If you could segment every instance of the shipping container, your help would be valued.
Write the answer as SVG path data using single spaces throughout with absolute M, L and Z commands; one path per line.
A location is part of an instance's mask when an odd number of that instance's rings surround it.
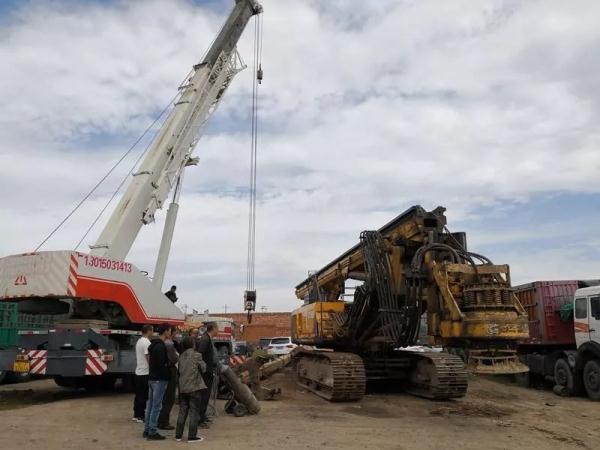
M 528 314 L 530 335 L 529 339 L 521 344 L 530 345 L 567 346 L 575 345 L 575 338 L 572 320 L 565 321 L 561 319 L 560 311 L 563 306 L 572 302 L 574 293 L 579 288 L 579 280 L 564 280 L 562 281 L 538 281 L 514 287 L 516 295 Z

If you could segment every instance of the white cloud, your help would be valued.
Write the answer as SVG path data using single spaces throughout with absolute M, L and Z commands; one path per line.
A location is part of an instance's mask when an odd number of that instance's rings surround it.
M 261 89 L 257 279 L 260 300 L 272 310 L 296 306 L 292 287 L 307 274 L 356 242 L 360 230 L 378 227 L 411 204 L 422 202 L 426 207 L 447 206 L 449 220 L 473 220 L 479 207 L 503 208 L 506 202 L 523 205 L 535 194 L 560 191 L 598 193 L 600 161 L 598 123 L 600 96 L 598 77 L 600 34 L 596 19 L 600 10 L 598 2 L 432 1 L 330 1 L 264 0 L 264 82 Z M 0 35 L 2 109 L 0 113 L 0 183 L 7 198 L 2 207 L 3 217 L 12 217 L 0 226 L 6 239 L 0 246 L 3 254 L 31 248 L 97 180 L 172 95 L 188 68 L 198 60 L 225 18 L 183 0 L 105 3 L 35 2 L 19 9 Z M 239 310 L 245 279 L 247 200 L 241 193 L 248 183 L 248 131 L 250 71 L 246 70 L 233 83 L 214 120 L 234 124 L 234 132 L 216 131 L 202 139 L 198 148 L 201 165 L 188 171 L 167 281 L 180 285 L 183 302 L 201 308 L 221 309 L 224 303 Z M 118 173 L 91 204 L 51 244 L 52 249 L 73 245 L 119 178 Z M 159 224 L 144 229 L 129 259 L 151 271 L 161 231 Z M 562 253 L 559 249 L 532 263 L 507 251 L 507 263 L 518 260 L 512 272 L 556 274 Z M 252 30 L 248 28 L 239 49 L 250 63 Z M 494 235 L 494 242 L 514 243 L 514 231 Z M 469 240 L 486 244 L 486 237 L 475 236 Z M 485 216 L 475 230 L 485 232 Z

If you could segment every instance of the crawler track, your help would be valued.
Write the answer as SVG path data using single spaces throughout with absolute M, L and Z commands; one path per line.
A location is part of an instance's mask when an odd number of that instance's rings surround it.
M 301 357 L 298 362 L 298 383 L 303 387 L 329 401 L 357 401 L 363 397 L 366 387 L 366 378 L 364 366 L 361 358 L 357 355 L 351 353 L 335 352 L 303 351 L 296 355 Z
M 330 352 L 315 350 L 303 350 L 296 353 L 293 357 L 297 358 L 298 384 L 325 399 L 331 401 L 356 401 L 361 399 L 365 394 L 367 378 L 362 358 L 356 354 L 340 352 Z M 440 400 L 463 397 L 466 393 L 468 381 L 464 364 L 459 357 L 445 353 L 430 353 L 400 352 L 403 358 L 414 360 L 414 364 L 409 364 L 412 368 L 407 368 L 409 384 L 407 392 L 417 396 L 435 400 Z
M 437 400 L 465 397 L 468 385 L 467 373 L 463 361 L 457 356 L 442 352 L 414 353 L 417 358 L 416 365 L 411 373 L 410 382 L 409 393 L 422 397 Z

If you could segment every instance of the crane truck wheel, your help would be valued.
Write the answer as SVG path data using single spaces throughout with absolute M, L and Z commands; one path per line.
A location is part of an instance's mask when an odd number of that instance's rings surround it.
M 73 380 L 73 377 L 54 376 L 53 378 L 56 385 L 60 387 L 67 388 L 77 388 L 76 384 Z
M 554 375 L 555 385 L 554 392 L 558 394 L 558 395 L 571 396 L 575 394 L 573 373 L 570 366 L 568 362 L 565 358 L 559 358 L 556 362 L 554 368 Z
M 600 361 L 592 359 L 587 362 L 584 367 L 583 374 L 583 379 L 585 388 L 589 398 L 596 401 L 600 401 Z
M 131 393 L 135 392 L 135 376 L 133 375 L 126 375 L 121 378 L 121 387 L 124 392 Z
M 92 392 L 109 391 L 114 389 L 117 379 L 116 377 L 109 375 L 105 375 L 101 376 L 93 377 L 88 377 L 83 380 L 83 386 L 87 391 Z

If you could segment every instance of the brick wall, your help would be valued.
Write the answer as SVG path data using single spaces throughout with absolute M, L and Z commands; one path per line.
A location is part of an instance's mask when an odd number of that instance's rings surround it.
M 247 342 L 257 343 L 259 339 L 264 337 L 289 336 L 291 332 L 290 327 L 291 313 L 287 312 L 257 312 L 252 315 L 252 324 L 247 324 L 247 313 L 211 313 L 211 316 L 231 318 L 237 325 L 235 339 L 249 341 Z M 243 332 L 240 332 L 240 325 L 244 325 Z

